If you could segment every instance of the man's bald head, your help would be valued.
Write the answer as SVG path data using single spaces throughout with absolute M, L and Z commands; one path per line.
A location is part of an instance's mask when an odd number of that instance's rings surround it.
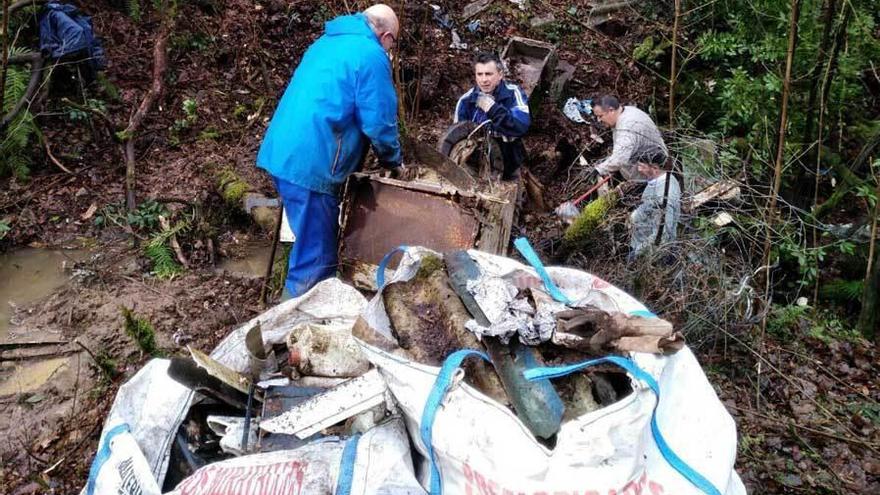
M 377 4 L 368 8 L 363 12 L 366 17 L 373 31 L 379 39 L 385 49 L 390 50 L 396 42 L 399 34 L 399 24 L 398 19 L 394 11 L 388 5 L 382 4 Z

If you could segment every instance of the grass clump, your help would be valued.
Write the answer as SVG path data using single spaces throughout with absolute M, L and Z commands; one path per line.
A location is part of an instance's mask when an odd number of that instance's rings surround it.
M 122 306 L 121 309 L 124 319 L 124 330 L 136 343 L 142 352 L 151 356 L 161 356 L 162 352 L 157 345 L 155 335 L 155 330 L 151 323 L 146 319 L 138 316 L 129 308 Z

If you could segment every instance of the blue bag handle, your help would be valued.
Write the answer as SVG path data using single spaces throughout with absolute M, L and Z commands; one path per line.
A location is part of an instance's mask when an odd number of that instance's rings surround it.
M 430 495 L 442 495 L 441 481 L 433 449 L 432 432 L 434 421 L 440 405 L 451 386 L 455 373 L 467 357 L 478 356 L 487 361 L 491 360 L 484 352 L 468 349 L 463 349 L 453 353 L 446 358 L 436 379 L 423 410 L 420 429 L 420 436 L 427 451 L 431 470 L 430 477 Z
M 514 240 L 514 245 L 520 253 L 530 264 L 535 270 L 543 282 L 546 289 L 553 299 L 559 302 L 570 306 L 574 302 L 564 294 L 555 284 L 550 277 L 539 257 L 525 237 L 521 237 Z
M 349 438 L 345 446 L 341 457 L 339 474 L 335 491 L 335 495 L 350 495 L 353 481 L 354 470 L 354 466 L 357 454 L 357 448 L 362 434 L 356 434 Z
M 656 418 L 656 410 L 659 404 L 660 394 L 659 384 L 651 375 L 642 369 L 632 360 L 616 356 L 610 356 L 565 366 L 537 368 L 527 370 L 523 373 L 527 380 L 534 381 L 562 377 L 585 368 L 601 364 L 610 363 L 621 367 L 637 379 L 647 384 L 657 397 L 657 401 L 652 411 L 651 422 L 652 435 L 663 458 L 677 471 L 700 490 L 709 495 L 721 495 L 720 491 L 707 479 L 691 467 L 678 456 L 667 443 L 660 430 Z
M 385 284 L 385 271 L 394 254 L 400 252 L 404 252 L 410 247 L 406 245 L 400 245 L 387 253 L 379 263 L 376 275 L 376 282 L 378 290 L 381 290 Z

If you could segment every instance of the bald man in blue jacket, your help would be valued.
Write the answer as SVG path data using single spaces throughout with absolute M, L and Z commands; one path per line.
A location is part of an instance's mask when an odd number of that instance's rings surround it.
M 289 224 L 296 238 L 290 254 L 284 298 L 300 296 L 321 280 L 335 276 L 337 267 L 337 241 L 340 191 L 347 177 L 359 168 L 370 144 L 382 165 L 396 175 L 403 171 L 397 121 L 397 98 L 393 84 L 390 61 L 387 54 L 396 43 L 399 30 L 398 18 L 389 6 L 377 4 L 360 13 L 338 17 L 326 23 L 324 34 L 307 49 L 272 118 L 257 156 L 257 165 L 272 176 L 287 213 Z

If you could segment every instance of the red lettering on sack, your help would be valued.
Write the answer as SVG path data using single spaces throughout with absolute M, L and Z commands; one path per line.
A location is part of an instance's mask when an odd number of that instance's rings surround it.
M 485 478 L 478 472 L 474 472 L 474 475 L 476 482 L 477 487 L 481 495 L 490 495 L 487 487 Z
M 663 486 L 658 483 L 653 481 L 649 481 L 648 484 L 649 489 L 651 493 L 651 495 L 663 495 L 664 491 Z
M 182 495 L 232 495 L 240 493 L 259 493 L 263 495 L 280 495 L 301 494 L 306 469 L 308 464 L 300 461 L 291 461 L 260 466 L 229 467 L 215 466 L 207 466 L 199 470 L 180 484 L 178 489 Z

